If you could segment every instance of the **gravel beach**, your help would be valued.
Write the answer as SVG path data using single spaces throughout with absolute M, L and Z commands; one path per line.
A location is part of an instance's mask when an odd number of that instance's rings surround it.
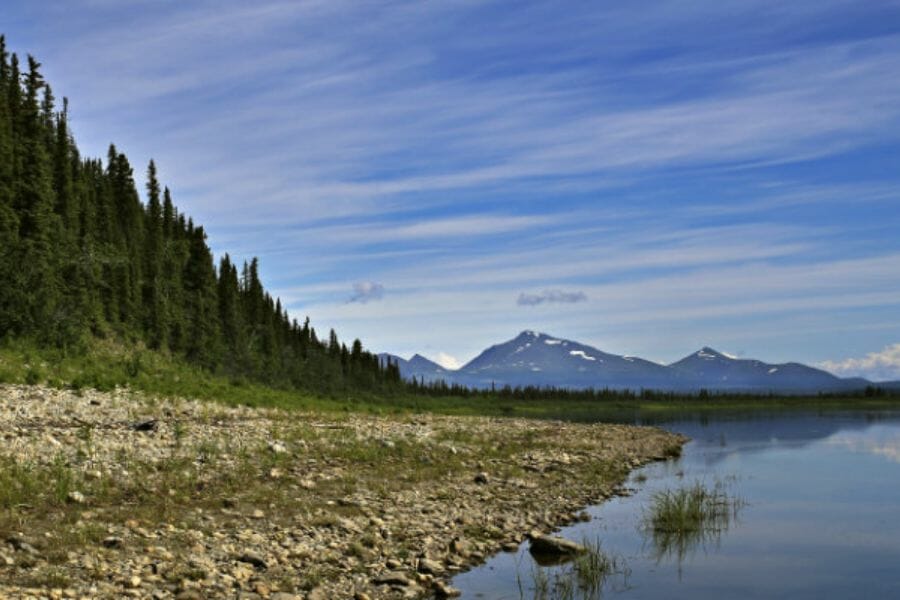
M 151 398 L 121 388 L 109 393 L 8 385 L 0 387 L 0 598 L 118 598 L 367 599 L 453 596 L 448 579 L 499 551 L 512 550 L 528 536 L 548 532 L 580 517 L 580 509 L 615 495 L 630 470 L 648 462 L 677 456 L 685 438 L 654 428 L 609 424 L 583 424 L 519 419 L 400 414 L 388 416 L 351 413 L 313 413 L 229 406 L 188 400 Z

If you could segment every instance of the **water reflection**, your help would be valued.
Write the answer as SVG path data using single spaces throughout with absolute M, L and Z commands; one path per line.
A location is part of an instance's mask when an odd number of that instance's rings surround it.
M 886 458 L 900 464 L 900 431 L 894 428 L 886 427 L 874 427 L 864 431 L 843 431 L 833 435 L 826 440 L 827 444 L 844 448 L 852 452 L 867 453 Z
M 900 414 L 845 413 L 744 419 L 694 419 L 665 425 L 692 438 L 679 461 L 651 465 L 632 477 L 630 484 L 638 490 L 632 497 L 618 498 L 588 510 L 594 520 L 564 529 L 561 534 L 571 540 L 599 539 L 605 551 L 619 558 L 630 570 L 629 577 L 608 579 L 595 595 L 576 594 L 573 598 L 663 598 L 699 600 L 727 597 L 756 598 L 900 598 L 900 491 Z M 675 532 L 647 529 L 645 519 L 655 494 L 697 482 L 726 482 L 729 493 L 747 502 L 743 508 L 702 531 Z M 534 573 L 551 581 L 570 566 L 537 567 L 524 547 L 517 553 L 493 557 L 488 565 L 457 577 L 453 585 L 463 590 L 463 598 L 518 600 L 535 597 Z

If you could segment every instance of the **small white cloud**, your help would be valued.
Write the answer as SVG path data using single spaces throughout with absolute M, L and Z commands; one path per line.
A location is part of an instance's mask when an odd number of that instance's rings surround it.
M 876 381 L 883 380 L 900 379 L 900 342 L 886 347 L 882 351 L 871 353 L 861 358 L 849 358 L 838 361 L 822 361 L 819 366 L 840 376 L 862 376 Z
M 434 358 L 434 362 L 447 369 L 455 370 L 460 368 L 462 364 L 458 359 L 453 356 L 443 352 L 439 352 Z
M 546 303 L 576 303 L 586 301 L 587 297 L 584 293 L 579 291 L 571 292 L 560 290 L 545 290 L 536 294 L 531 294 L 521 293 L 518 298 L 517 303 L 520 306 L 534 306 Z
M 365 303 L 382 299 L 384 292 L 384 285 L 372 281 L 354 282 L 353 287 L 354 292 L 352 297 L 347 301 L 351 303 Z

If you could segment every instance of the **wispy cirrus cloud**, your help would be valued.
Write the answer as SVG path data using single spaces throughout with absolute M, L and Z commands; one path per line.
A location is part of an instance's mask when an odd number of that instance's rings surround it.
M 423 350 L 423 337 L 440 338 L 439 349 L 459 357 L 527 326 L 619 345 L 610 349 L 642 353 L 627 340 L 640 340 L 662 360 L 729 331 L 728 344 L 762 357 L 768 342 L 789 358 L 821 360 L 842 355 L 840 327 L 862 347 L 862 334 L 877 320 L 895 323 L 899 216 L 896 156 L 900 155 L 900 79 L 884 75 L 900 70 L 900 9 L 895 3 L 863 3 L 841 0 L 715 2 L 581 3 L 562 11 L 552 2 L 392 2 L 199 0 L 191 3 L 120 3 L 104 0 L 40 3 L 12 0 L 3 5 L 12 45 L 38 55 L 58 96 L 72 97 L 71 123 L 86 155 L 103 155 L 110 140 L 129 155 L 138 174 L 152 155 L 181 208 L 207 227 L 214 250 L 240 258 L 260 255 L 264 281 L 296 311 L 396 353 Z M 545 308 L 577 293 L 565 310 L 509 310 L 510 300 L 519 295 Z M 390 288 L 390 302 L 374 302 Z M 557 300 L 536 290 L 560 291 Z M 804 333 L 792 343 L 785 331 Z M 525 322 L 539 313 L 547 323 Z
M 434 45 L 449 42 L 437 16 L 450 23 L 467 17 L 466 6 L 425 7 L 399 2 L 377 10 L 347 10 L 343 4 L 265 2 L 249 7 L 226 3 L 223 9 L 204 2 L 169 13 L 147 9 L 137 34 L 122 35 L 115 19 L 106 30 L 93 21 L 83 37 L 56 56 L 58 74 L 74 92 L 109 99 L 89 120 L 92 130 L 109 128 L 110 112 L 149 108 L 161 98 L 177 108 L 156 116 L 156 147 L 195 149 L 163 163 L 177 189 L 197 190 L 192 202 L 226 202 L 238 208 L 249 194 L 258 199 L 253 210 L 277 221 L 288 211 L 297 216 L 322 214 L 323 209 L 370 212 L 374 200 L 404 201 L 403 196 L 422 193 L 415 202 L 440 202 L 441 192 L 530 181 L 531 185 L 552 185 L 555 178 L 592 177 L 596 186 L 615 172 L 664 168 L 784 162 L 831 154 L 883 138 L 900 114 L 900 84 L 881 75 L 900 67 L 900 42 L 895 36 L 758 52 L 752 59 L 735 55 L 715 62 L 685 53 L 666 60 L 632 65 L 629 74 L 638 90 L 657 78 L 707 79 L 702 92 L 687 96 L 644 92 L 637 103 L 630 86 L 584 59 L 596 56 L 595 41 L 603 33 L 619 43 L 606 46 L 610 61 L 627 57 L 636 44 L 619 30 L 629 19 L 628 9 L 551 18 L 541 28 L 552 34 L 570 28 L 567 44 L 549 37 L 548 44 L 567 48 L 572 60 L 566 65 L 540 65 L 530 69 L 459 72 L 443 68 Z M 464 56 L 479 51 L 502 56 L 512 48 L 531 49 L 515 27 L 536 28 L 511 16 L 502 36 L 484 26 L 472 31 L 468 45 L 453 48 Z M 649 35 L 673 25 L 662 20 L 691 21 L 659 1 L 660 16 L 633 33 Z M 157 154 L 133 125 L 118 130 L 143 154 Z M 729 20 L 714 5 L 705 3 L 696 9 Z M 191 107 L 200 98 L 207 102 L 202 120 Z M 413 43 L 400 49 L 394 39 L 411 35 Z M 799 18 L 814 8 L 787 12 L 786 18 Z M 74 107 L 73 118 L 78 128 L 85 114 Z M 340 24 L 340 34 L 316 35 Z M 837 2 L 820 5 L 820 10 L 847 6 Z M 593 104 L 585 100 L 599 94 L 603 101 Z M 535 5 L 530 12 L 543 14 L 547 8 Z M 272 32 L 293 33 L 273 39 Z

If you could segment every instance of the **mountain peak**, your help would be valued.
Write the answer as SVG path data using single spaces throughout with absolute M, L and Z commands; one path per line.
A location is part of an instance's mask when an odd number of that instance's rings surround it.
M 708 346 L 705 346 L 698 351 L 694 355 L 700 358 L 709 360 L 716 359 L 725 359 L 730 360 L 733 358 Z
M 443 371 L 444 369 L 437 363 L 417 353 L 409 359 L 408 363 L 411 369 L 432 369 L 436 371 Z

